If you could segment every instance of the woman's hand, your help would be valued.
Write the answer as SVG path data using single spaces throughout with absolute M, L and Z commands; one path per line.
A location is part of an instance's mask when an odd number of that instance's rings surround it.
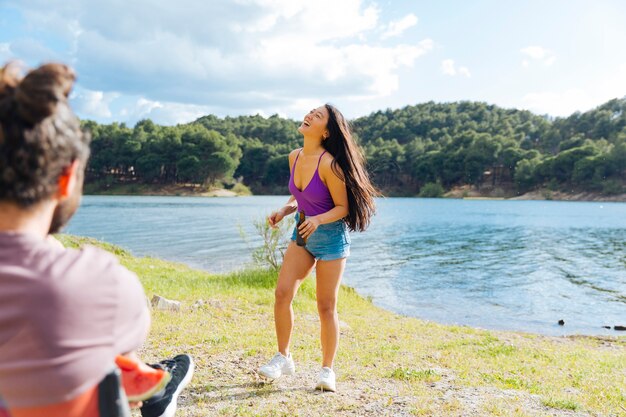
M 316 230 L 321 223 L 317 216 L 313 216 L 305 219 L 305 220 L 300 226 L 298 230 L 301 236 L 306 239 Z
M 285 214 L 283 209 L 280 209 L 280 210 L 272 212 L 268 217 L 268 221 L 269 225 L 273 228 L 278 228 L 277 224 L 284 218 Z

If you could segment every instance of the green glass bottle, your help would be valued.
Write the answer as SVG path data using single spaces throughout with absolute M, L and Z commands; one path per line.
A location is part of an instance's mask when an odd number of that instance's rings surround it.
M 303 211 L 299 211 L 299 218 L 297 224 L 297 235 L 296 242 L 298 246 L 304 247 L 306 244 L 306 239 L 305 239 L 301 236 L 299 228 L 301 225 L 305 220 L 305 214 Z

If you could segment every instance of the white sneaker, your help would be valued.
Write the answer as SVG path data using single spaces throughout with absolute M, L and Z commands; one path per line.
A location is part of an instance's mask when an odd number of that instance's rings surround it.
M 284 375 L 293 375 L 295 372 L 295 365 L 293 360 L 291 354 L 286 357 L 279 352 L 269 361 L 269 363 L 260 367 L 258 371 L 259 374 L 264 377 L 273 380 L 279 378 Z
M 317 385 L 314 387 L 318 390 L 336 392 L 335 377 L 335 373 L 331 368 L 327 367 L 323 367 L 320 372 Z

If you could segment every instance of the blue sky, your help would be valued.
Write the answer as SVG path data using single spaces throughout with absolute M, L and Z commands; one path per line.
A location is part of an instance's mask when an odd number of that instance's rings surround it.
M 577 111 L 586 111 L 610 99 L 626 96 L 626 0 L 553 0 L 547 1 L 477 0 L 473 1 L 259 0 L 178 0 L 172 3 L 149 0 L 109 0 L 105 3 L 85 0 L 0 0 L 0 63 L 16 58 L 29 66 L 52 60 L 66 62 L 76 68 L 79 78 L 71 100 L 80 117 L 106 123 L 117 121 L 132 124 L 145 117 L 162 124 L 186 123 L 202 115 L 274 114 L 299 119 L 311 108 L 325 102 L 334 102 L 350 119 L 381 109 L 396 108 L 428 101 L 442 102 L 472 100 L 562 117 Z

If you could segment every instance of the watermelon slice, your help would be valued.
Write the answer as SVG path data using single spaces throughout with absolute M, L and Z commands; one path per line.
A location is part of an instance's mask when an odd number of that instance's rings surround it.
M 133 359 L 126 356 L 118 355 L 115 360 L 116 364 L 120 369 L 122 374 L 122 384 L 129 402 L 136 402 L 143 401 L 151 397 L 165 387 L 171 378 L 170 373 L 162 369 L 156 369 L 149 366 L 142 362 Z

